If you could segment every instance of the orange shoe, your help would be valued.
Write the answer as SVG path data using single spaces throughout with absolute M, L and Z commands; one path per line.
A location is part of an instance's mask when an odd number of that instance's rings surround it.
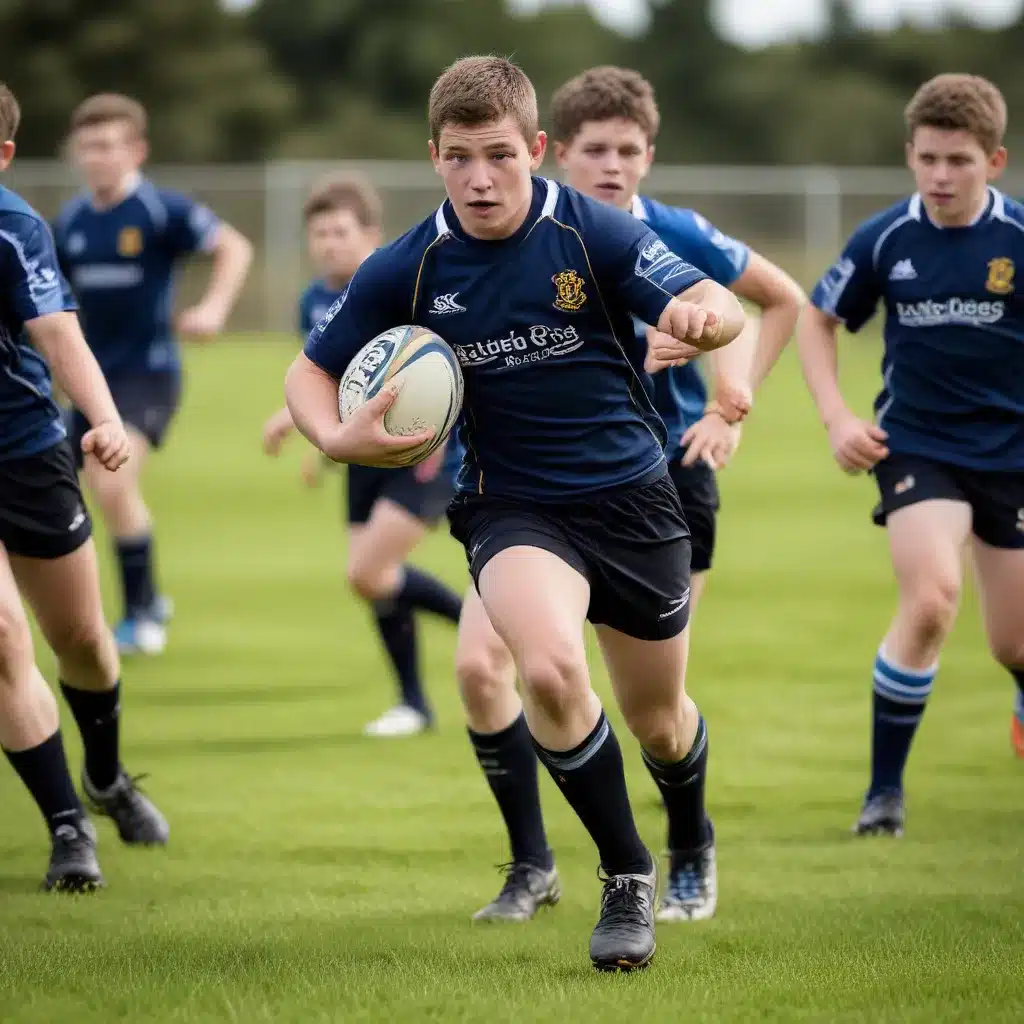
M 1024 759 L 1024 722 L 1014 714 L 1011 726 L 1011 743 L 1018 758 Z

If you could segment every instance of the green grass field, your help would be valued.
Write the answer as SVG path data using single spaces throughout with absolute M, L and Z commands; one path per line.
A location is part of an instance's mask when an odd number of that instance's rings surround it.
M 37 813 L 9 770 L 0 771 L 0 1017 L 1 1021 L 478 1021 L 482 1022 L 761 1021 L 911 1022 L 1024 1020 L 1023 763 L 1013 760 L 1007 741 L 1013 685 L 986 654 L 974 596 L 968 594 L 909 768 L 909 832 L 903 841 L 855 841 L 848 833 L 865 785 L 871 661 L 894 602 L 883 533 L 869 525 L 872 482 L 847 479 L 834 467 L 790 353 L 764 391 L 736 462 L 721 476 L 725 502 L 717 573 L 698 616 L 689 683 L 710 724 L 709 802 L 719 835 L 720 899 L 718 918 L 702 926 L 661 928 L 654 967 L 628 978 L 595 974 L 586 949 L 600 894 L 592 845 L 546 777 L 542 794 L 565 888 L 563 902 L 525 927 L 471 926 L 470 914 L 498 891 L 504 849 L 496 810 L 464 736 L 452 673 L 453 633 L 433 623 L 423 627 L 427 672 L 441 720 L 438 734 L 399 742 L 363 739 L 360 727 L 391 703 L 391 685 L 365 612 L 345 591 L 337 482 L 310 493 L 298 481 L 299 443 L 278 463 L 260 454 L 261 421 L 280 398 L 282 373 L 294 348 L 285 343 L 233 343 L 190 352 L 187 400 L 169 450 L 152 463 L 150 481 L 164 585 L 179 607 L 165 656 L 125 665 L 125 749 L 130 770 L 151 773 L 147 785 L 173 823 L 167 851 L 126 850 L 102 821 L 100 850 L 109 888 L 89 899 L 37 893 L 48 847 Z M 619 726 L 642 834 L 660 850 L 663 821 L 636 746 Z M 847 345 L 844 374 L 865 407 L 878 373 L 875 349 L 856 341 Z M 456 586 L 467 580 L 461 552 L 441 530 L 418 556 Z M 70 751 L 79 762 L 78 739 L 64 714 Z

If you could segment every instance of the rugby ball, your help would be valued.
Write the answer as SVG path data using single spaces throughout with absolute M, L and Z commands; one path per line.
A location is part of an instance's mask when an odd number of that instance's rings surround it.
M 397 399 L 384 415 L 384 428 L 393 436 L 408 436 L 433 426 L 437 431 L 432 439 L 410 453 L 403 465 L 414 465 L 424 460 L 443 443 L 457 420 L 463 401 L 463 376 L 455 353 L 443 339 L 428 329 L 413 325 L 404 325 L 387 330 L 371 340 L 357 353 L 346 369 L 339 386 L 339 409 L 342 422 L 346 421 L 356 409 L 390 383 L 398 381 L 402 386 Z

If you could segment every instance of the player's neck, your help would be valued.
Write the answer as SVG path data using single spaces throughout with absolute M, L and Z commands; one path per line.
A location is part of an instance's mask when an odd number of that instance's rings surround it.
M 112 189 L 92 190 L 92 203 L 98 209 L 109 209 L 117 205 L 136 190 L 141 180 L 141 174 L 138 170 L 127 173 Z
M 351 278 L 341 274 L 329 274 L 325 273 L 322 277 L 323 282 L 330 290 L 343 290 L 348 284 Z

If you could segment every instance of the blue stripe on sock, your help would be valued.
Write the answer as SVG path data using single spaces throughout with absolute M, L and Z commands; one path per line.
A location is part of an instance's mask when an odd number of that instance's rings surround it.
M 910 670 L 894 666 L 879 652 L 876 656 L 873 673 L 874 687 L 875 692 L 897 703 L 909 705 L 924 704 L 930 694 L 937 671 L 937 666 L 924 670 Z

